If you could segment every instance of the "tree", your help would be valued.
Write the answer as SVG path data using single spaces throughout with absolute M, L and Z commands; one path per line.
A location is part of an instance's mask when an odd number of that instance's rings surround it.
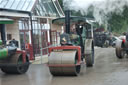
M 128 27 L 128 15 L 127 17 L 128 13 L 128 7 L 126 6 L 124 6 L 124 10 L 122 14 L 121 15 L 114 13 L 112 13 L 111 17 L 108 21 L 109 24 L 112 31 L 115 32 L 116 32 L 120 33 L 128 31 L 127 29 Z

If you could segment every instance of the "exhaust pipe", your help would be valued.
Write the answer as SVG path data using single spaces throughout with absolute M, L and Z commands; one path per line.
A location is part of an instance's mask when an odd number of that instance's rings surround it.
M 65 30 L 67 34 L 70 34 L 70 12 L 71 14 L 70 10 L 65 10 Z

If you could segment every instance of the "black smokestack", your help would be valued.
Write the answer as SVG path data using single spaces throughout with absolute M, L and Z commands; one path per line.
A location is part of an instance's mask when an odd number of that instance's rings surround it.
M 70 34 L 70 10 L 65 10 L 65 23 L 66 33 Z

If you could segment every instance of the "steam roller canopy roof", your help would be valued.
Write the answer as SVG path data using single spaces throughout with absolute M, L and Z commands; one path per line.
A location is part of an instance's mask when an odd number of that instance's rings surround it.
M 81 17 L 71 16 L 70 19 L 71 24 L 74 23 L 80 22 L 87 23 L 86 18 L 85 17 Z M 65 17 L 60 17 L 62 18 L 59 18 L 52 20 L 52 23 L 58 25 L 64 25 L 65 21 Z

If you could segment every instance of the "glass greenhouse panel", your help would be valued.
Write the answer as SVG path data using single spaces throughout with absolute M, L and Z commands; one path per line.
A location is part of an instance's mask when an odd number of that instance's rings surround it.
M 15 0 L 17 1 L 14 0 L 14 1 L 11 7 L 9 8 L 13 9 L 17 9 L 18 3 L 19 5 L 20 0 Z M 6 6 L 8 6 L 7 4 Z
M 37 0 L 0 0 L 0 8 L 4 8 L 16 10 L 29 11 L 31 11 L 36 1 Z
M 17 10 L 21 10 L 24 4 L 25 4 L 23 0 L 20 0 L 18 7 L 17 5 Z

